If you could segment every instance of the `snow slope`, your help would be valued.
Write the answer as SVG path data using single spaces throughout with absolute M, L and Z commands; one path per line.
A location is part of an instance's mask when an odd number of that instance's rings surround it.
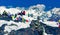
M 10 31 L 13 30 L 18 30 L 18 29 L 30 27 L 29 23 L 25 22 L 27 23 L 19 22 L 18 23 L 13 21 L 8 21 L 0 20 L 0 27 L 4 24 L 8 24 L 5 26 L 5 30 L 4 31 L 12 32 Z M 15 25 L 10 25 L 13 24 Z M 7 29 L 6 30 L 6 28 L 7 28 Z

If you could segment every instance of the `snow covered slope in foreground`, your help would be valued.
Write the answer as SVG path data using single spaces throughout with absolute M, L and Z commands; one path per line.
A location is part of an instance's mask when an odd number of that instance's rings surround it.
M 10 21 L 0 20 L 0 27 L 5 24 L 7 24 L 4 29 L 4 33 L 5 32 L 9 32 L 5 34 L 3 35 L 8 35 L 8 33 L 9 33 L 13 30 L 15 30 L 15 31 L 23 28 L 27 28 L 30 27 L 30 22 L 28 23 L 18 22 Z M 44 35 L 48 35 L 45 33 L 44 31 Z
M 12 30 L 16 30 L 14 31 L 21 29 L 22 28 L 26 28 L 30 27 L 30 22 L 28 23 L 19 22 L 9 21 L 0 20 L 0 28 L 3 24 L 7 24 L 5 27 L 4 32 L 8 31 L 7 35 L 8 35 L 8 32 L 9 34 Z M 58 22 L 55 22 L 51 21 L 53 22 L 49 21 L 45 21 L 47 22 L 41 22 L 49 26 L 54 27 L 58 27 L 58 23 L 57 25 Z M 45 32 L 43 33 L 47 35 Z M 48 25 L 48 23 L 49 23 L 49 24 Z M 53 25 L 53 23 L 54 23 L 54 24 Z
M 4 31 L 12 32 L 10 31 L 14 30 L 18 30 L 18 29 L 30 27 L 30 24 L 28 23 L 18 22 L 8 21 L 0 20 L 0 27 L 4 24 L 8 24 L 5 26 L 5 30 Z

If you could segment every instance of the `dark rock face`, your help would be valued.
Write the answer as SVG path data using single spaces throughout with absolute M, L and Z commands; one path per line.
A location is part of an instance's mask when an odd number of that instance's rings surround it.
M 8 34 L 11 35 L 39 35 L 39 32 L 36 30 L 33 31 L 31 28 L 27 28 L 25 29 L 21 29 L 16 31 L 12 31 Z
M 48 34 L 59 35 L 60 33 L 60 28 L 56 27 L 47 26 L 46 24 L 41 23 L 41 25 L 43 25 L 45 29 L 45 32 Z
M 33 30 L 37 33 L 39 34 L 37 35 L 43 35 L 43 27 L 40 23 L 40 22 L 37 21 L 39 20 L 33 20 L 30 25 L 32 30 Z

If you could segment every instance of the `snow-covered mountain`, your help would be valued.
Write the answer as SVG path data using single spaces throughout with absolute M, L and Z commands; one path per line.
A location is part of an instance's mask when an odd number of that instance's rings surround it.
M 4 32 L 9 31 L 7 32 L 11 32 L 13 30 L 17 30 L 22 28 L 26 28 L 30 27 L 30 25 L 31 21 L 36 19 L 37 20 L 38 15 L 39 17 L 39 18 L 42 22 L 43 23 L 49 26 L 56 27 L 60 26 L 59 25 L 58 20 L 60 20 L 60 8 L 53 8 L 53 9 L 46 12 L 45 10 L 44 12 L 45 6 L 46 5 L 41 4 L 37 4 L 39 5 L 35 5 L 28 8 L 30 9 L 25 10 L 26 9 L 17 7 L 15 8 L 9 8 L 9 9 L 4 6 L 0 6 L 0 14 L 2 15 L 5 10 L 8 14 L 13 14 L 14 15 L 24 10 L 25 11 L 26 11 L 26 14 L 22 16 L 24 18 L 29 20 L 29 22 L 24 22 L 26 23 L 20 22 L 8 21 L 4 20 L 0 20 L 0 28 L 3 24 L 7 24 L 5 27 Z M 32 14 L 33 16 L 34 17 L 29 16 L 31 17 L 28 17 L 28 14 Z M 56 22 L 55 23 L 55 21 L 56 21 Z M 48 23 L 49 23 L 49 24 L 48 25 Z M 52 25 L 52 23 L 53 23 L 53 24 Z M 57 23 L 58 23 L 58 24 L 57 25 Z M 13 24 L 13 25 L 12 26 L 12 24 Z M 7 29 L 6 30 L 6 28 L 7 28 Z

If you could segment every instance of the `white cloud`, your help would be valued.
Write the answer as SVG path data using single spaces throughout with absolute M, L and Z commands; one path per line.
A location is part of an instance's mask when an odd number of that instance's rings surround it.
M 12 8 L 7 8 L 4 6 L 0 6 L 0 9 L 1 15 L 5 9 L 6 11 L 14 14 L 23 10 L 25 10 L 25 8 L 24 7 L 20 7 Z M 38 4 L 36 5 L 28 7 L 30 8 L 26 11 L 29 11 L 31 13 L 33 13 L 37 11 L 37 12 L 44 11 L 45 7 L 46 6 L 42 4 Z M 31 11 L 32 11 L 33 12 L 31 12 Z
M 29 9 L 30 11 L 31 9 L 36 11 L 40 12 L 44 11 L 45 7 L 45 5 L 41 4 L 36 4 L 38 5 L 30 6 Z
M 4 6 L 0 6 L 0 13 L 1 15 L 4 11 L 4 9 L 7 13 L 10 12 L 12 14 L 17 14 L 15 13 L 22 12 L 20 11 L 25 9 L 23 8 L 19 9 L 18 7 L 14 8 L 7 8 Z
M 0 14 L 2 14 L 5 9 L 6 11 L 6 7 L 4 6 L 0 6 Z
M 48 11 L 47 13 L 48 17 L 51 17 L 52 15 L 51 11 Z
M 60 8 L 53 8 L 52 11 L 52 13 L 60 15 Z

